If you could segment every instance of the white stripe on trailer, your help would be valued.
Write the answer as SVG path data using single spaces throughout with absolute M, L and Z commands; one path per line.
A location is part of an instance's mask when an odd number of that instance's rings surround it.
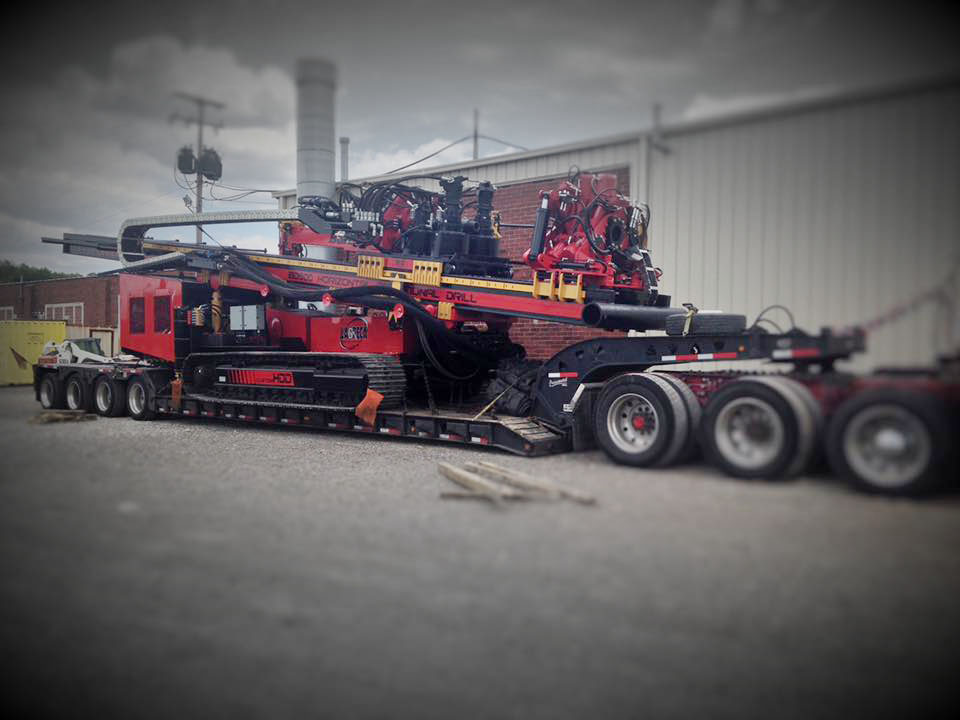
M 734 360 L 739 358 L 738 352 L 720 352 L 718 353 L 699 353 L 676 355 L 665 355 L 660 358 L 660 362 L 693 362 L 711 360 Z

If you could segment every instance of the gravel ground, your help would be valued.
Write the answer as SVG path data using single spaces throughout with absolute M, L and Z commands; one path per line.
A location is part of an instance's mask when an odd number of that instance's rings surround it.
M 27 387 L 0 389 L 0 568 L 0 645 L 4 662 L 2 703 L 26 705 L 33 715 L 83 717 L 394 717 L 443 718 L 769 717 L 956 716 L 954 681 L 960 643 L 960 500 L 955 496 L 921 503 L 858 496 L 822 477 L 781 483 L 735 482 L 699 465 L 652 472 L 616 467 L 596 452 L 530 459 L 482 450 L 380 438 L 180 420 L 139 423 L 122 418 L 38 426 L 26 422 L 39 409 Z M 492 460 L 595 493 L 598 506 L 526 502 L 499 511 L 479 502 L 438 499 L 448 485 L 436 472 L 436 461 Z

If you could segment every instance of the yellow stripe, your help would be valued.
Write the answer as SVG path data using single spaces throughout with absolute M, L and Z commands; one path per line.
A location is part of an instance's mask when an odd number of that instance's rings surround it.
M 357 267 L 341 264 L 327 263 L 316 260 L 305 260 L 280 256 L 246 255 L 247 258 L 258 263 L 309 269 L 318 272 L 327 272 L 346 275 L 358 275 Z M 442 276 L 439 281 L 441 285 L 506 291 L 521 294 L 531 294 L 533 288 L 531 284 L 508 281 Z M 414 282 L 413 272 L 384 269 L 379 279 L 388 282 Z M 187 253 L 195 252 L 199 249 L 187 246 L 173 248 L 169 245 L 162 245 L 143 242 L 143 248 L 168 252 L 172 251 Z M 544 297 L 540 299 L 554 299 Z

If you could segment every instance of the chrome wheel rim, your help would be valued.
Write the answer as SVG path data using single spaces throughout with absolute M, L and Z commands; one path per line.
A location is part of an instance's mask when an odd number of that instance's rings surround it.
M 610 406 L 607 416 L 607 427 L 609 436 L 617 447 L 627 453 L 636 454 L 644 452 L 652 446 L 659 435 L 660 425 L 659 417 L 655 408 L 646 398 L 634 393 L 628 393 L 617 398 Z
M 851 418 L 843 433 L 843 451 L 849 465 L 858 476 L 873 485 L 884 488 L 898 488 L 909 484 L 922 474 L 930 462 L 932 453 L 932 442 L 927 428 L 917 416 L 901 406 L 892 404 L 877 404 L 863 409 Z
M 146 403 L 146 398 L 143 386 L 139 383 L 134 383 L 130 386 L 129 397 L 128 397 L 131 414 L 138 415 L 142 413 Z
M 112 403 L 111 393 L 111 389 L 108 382 L 102 382 L 97 386 L 96 395 L 96 403 L 99 410 L 104 413 L 108 412 Z
M 741 397 L 728 402 L 718 414 L 715 426 L 715 441 L 718 451 L 732 464 L 747 470 L 755 470 L 763 467 L 774 461 L 782 450 L 785 442 L 785 431 L 783 422 L 776 410 L 768 402 L 752 397 Z
M 81 401 L 81 389 L 79 381 L 75 380 L 71 380 L 67 385 L 66 398 L 69 409 L 74 410 L 80 409 Z

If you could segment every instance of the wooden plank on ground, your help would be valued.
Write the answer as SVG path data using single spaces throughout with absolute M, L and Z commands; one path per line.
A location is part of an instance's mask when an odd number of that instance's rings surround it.
M 591 505 L 596 503 L 595 497 L 570 488 L 565 487 L 544 479 L 536 478 L 524 473 L 503 467 L 487 461 L 466 464 L 465 468 L 472 473 L 527 491 L 539 492 L 552 497 L 562 497 L 583 504 Z

